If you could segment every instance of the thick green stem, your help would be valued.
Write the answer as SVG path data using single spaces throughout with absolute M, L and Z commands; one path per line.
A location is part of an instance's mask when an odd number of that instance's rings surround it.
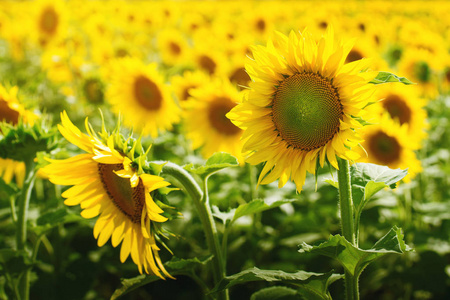
M 27 236 L 27 225 L 28 209 L 32 190 L 34 185 L 35 179 L 34 161 L 32 160 L 25 161 L 26 171 L 26 177 L 22 191 L 19 198 L 17 215 L 17 219 L 16 246 L 18 251 L 24 251 L 26 246 Z M 29 279 L 30 271 L 26 270 L 21 276 L 19 280 L 18 287 L 20 295 L 21 300 L 29 300 Z
M 204 190 L 203 192 L 197 183 L 188 172 L 177 165 L 169 162 L 163 168 L 161 176 L 176 186 L 182 189 L 191 197 L 198 212 L 202 223 L 206 238 L 207 245 L 210 251 L 214 256 L 212 260 L 214 285 L 216 285 L 226 276 L 217 230 L 213 218 L 209 202 L 207 186 L 207 177 L 204 181 Z M 228 290 L 224 290 L 218 294 L 218 299 L 223 300 L 228 300 Z
M 354 222 L 354 217 L 352 195 L 349 162 L 343 159 L 338 159 L 338 164 L 339 168 L 338 172 L 339 192 L 339 203 L 341 222 L 342 235 L 353 245 L 356 246 L 356 236 Z M 346 271 L 345 274 L 346 298 L 348 300 L 359 300 L 358 276 L 357 274 L 353 275 Z

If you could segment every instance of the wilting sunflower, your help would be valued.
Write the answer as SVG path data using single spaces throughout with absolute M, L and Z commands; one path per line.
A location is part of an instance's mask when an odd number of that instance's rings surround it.
M 252 80 L 248 96 L 227 115 L 235 125 L 244 130 L 243 138 L 244 142 L 243 151 L 247 153 L 247 162 L 253 164 L 266 163 L 259 177 L 259 183 L 266 184 L 278 179 L 280 188 L 291 178 L 296 184 L 297 190 L 301 191 L 307 172 L 315 173 L 316 161 L 323 167 L 326 157 L 333 167 L 338 168 L 336 156 L 349 160 L 357 159 L 359 155 L 351 149 L 363 140 L 355 130 L 362 126 L 354 118 L 360 116 L 362 109 L 368 102 L 372 94 L 372 85 L 367 83 L 376 75 L 372 72 L 361 72 L 367 68 L 369 60 L 360 60 L 347 64 L 343 64 L 352 47 L 352 42 L 344 43 L 335 39 L 333 29 L 329 26 L 326 33 L 316 42 L 312 35 L 306 30 L 302 33 L 292 31 L 288 37 L 280 33 L 265 46 L 253 46 L 253 58 L 245 67 Z
M 417 158 L 413 150 L 414 145 L 411 141 L 407 126 L 398 123 L 392 120 L 388 114 L 384 114 L 380 119 L 378 124 L 364 127 L 361 132 L 365 142 L 361 143 L 366 152 L 360 148 L 355 150 L 361 155 L 357 162 L 368 162 L 376 164 L 388 166 L 390 168 L 395 169 L 399 168 L 404 169 L 408 168 L 408 175 L 403 180 L 408 183 L 413 177 L 422 170 L 421 163 Z
M 61 115 L 62 124 L 58 126 L 60 132 L 67 140 L 87 153 L 62 160 L 47 159 L 50 163 L 41 170 L 53 184 L 74 186 L 67 190 L 61 195 L 67 199 L 63 202 L 69 206 L 80 205 L 83 210 L 80 215 L 85 218 L 93 218 L 99 216 L 94 227 L 94 236 L 98 241 L 98 246 L 103 246 L 111 237 L 111 243 L 115 247 L 122 243 L 120 254 L 120 259 L 123 263 L 130 254 L 133 261 L 138 267 L 140 273 L 144 271 L 164 278 L 161 272 L 167 277 L 171 277 L 165 269 L 160 258 L 155 238 L 159 231 L 157 223 L 165 222 L 167 218 L 161 215 L 163 211 L 154 201 L 151 195 L 152 191 L 170 185 L 159 176 L 143 173 L 141 163 L 137 164 L 135 158 L 135 149 L 141 146 L 136 142 L 130 144 L 129 140 L 125 141 L 116 130 L 110 135 L 103 130 L 100 140 L 93 132 L 86 118 L 86 129 L 88 135 L 84 134 L 72 124 L 65 111 Z
M 227 80 L 221 80 L 217 79 L 199 88 L 191 90 L 192 97 L 183 103 L 185 110 L 184 118 L 186 133 L 187 137 L 192 141 L 194 149 L 202 147 L 202 152 L 203 157 L 207 158 L 216 152 L 222 151 L 227 152 L 237 157 L 243 163 L 241 152 L 242 145 L 240 139 L 242 135 L 242 130 L 233 124 L 225 115 L 239 102 L 240 95 L 236 88 Z
M 111 104 L 114 111 L 123 115 L 125 125 L 132 127 L 136 130 L 141 131 L 145 134 L 149 134 L 153 137 L 158 136 L 158 130 L 162 131 L 171 129 L 173 124 L 179 121 L 179 115 L 180 109 L 176 104 L 172 98 L 168 86 L 164 85 L 164 80 L 162 75 L 158 73 L 156 64 L 145 65 L 142 61 L 134 58 L 126 58 L 114 61 L 111 68 L 112 73 L 111 84 L 107 92 L 107 99 Z
M 17 125 L 20 119 L 25 123 L 32 124 L 38 116 L 29 111 L 21 104 L 17 98 L 18 88 L 13 86 L 8 92 L 1 84 L 0 86 L 0 122 L 5 122 L 13 125 Z M 0 158 L 0 177 L 8 184 L 15 178 L 17 186 L 22 187 L 25 175 L 25 165 L 23 162 L 10 159 L 6 159 Z M 2 132 L 0 128 L 0 139 L 2 136 Z

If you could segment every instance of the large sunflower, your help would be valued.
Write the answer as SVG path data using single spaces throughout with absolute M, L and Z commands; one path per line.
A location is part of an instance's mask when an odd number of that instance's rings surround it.
M 182 103 L 185 108 L 184 115 L 185 128 L 187 137 L 192 141 L 194 149 L 202 147 L 202 155 L 206 158 L 216 152 L 223 151 L 230 153 L 238 157 L 239 161 L 243 162 L 242 156 L 240 151 L 242 146 L 240 139 L 242 135 L 242 130 L 233 124 L 225 115 L 238 103 L 240 96 L 236 88 L 226 79 L 221 80 L 217 79 L 210 82 L 199 88 L 190 90 L 191 97 Z
M 165 269 L 160 258 L 155 238 L 159 231 L 158 223 L 164 222 L 168 219 L 160 214 L 164 212 L 154 201 L 150 192 L 169 185 L 159 176 L 143 173 L 141 166 L 136 166 L 134 152 L 137 147 L 136 143 L 129 144 L 129 140 L 124 142 L 117 132 L 110 135 L 103 131 L 100 139 L 93 133 L 86 118 L 86 128 L 88 135 L 84 134 L 72 124 L 65 111 L 61 115 L 62 124 L 58 126 L 60 132 L 68 141 L 87 152 L 64 160 L 56 160 L 48 159 L 50 164 L 42 169 L 44 173 L 52 183 L 62 185 L 74 185 L 61 195 L 67 199 L 63 202 L 68 206 L 80 205 L 83 210 L 80 214 L 85 218 L 93 218 L 99 216 L 94 227 L 94 236 L 98 241 L 98 246 L 102 246 L 111 238 L 112 245 L 116 247 L 121 243 L 120 259 L 123 263 L 130 254 L 133 261 L 138 267 L 140 272 L 152 273 L 162 278 L 171 277 Z
M 176 104 L 171 96 L 169 87 L 165 85 L 163 77 L 157 70 L 156 64 L 145 65 L 142 61 L 134 58 L 124 58 L 118 60 L 113 63 L 111 69 L 112 73 L 111 84 L 107 92 L 107 99 L 111 104 L 114 111 L 123 115 L 125 125 L 132 127 L 136 130 L 141 131 L 145 134 L 149 134 L 153 137 L 158 136 L 158 130 L 162 131 L 171 129 L 173 124 L 179 121 L 180 115 L 180 109 Z
M 302 33 L 291 32 L 288 37 L 279 33 L 265 46 L 253 46 L 253 59 L 246 65 L 246 69 L 252 80 L 248 96 L 227 115 L 236 125 L 245 131 L 243 135 L 244 142 L 243 151 L 247 153 L 247 161 L 252 164 L 266 163 L 259 177 L 259 183 L 266 184 L 278 179 L 280 188 L 291 178 L 296 184 L 297 190 L 301 191 L 307 172 L 315 173 L 317 159 L 322 167 L 327 157 L 331 165 L 338 169 L 336 156 L 350 160 L 360 157 L 351 148 L 363 141 L 355 130 L 362 126 L 354 118 L 360 116 L 362 109 L 368 102 L 372 94 L 372 87 L 368 82 L 376 75 L 372 72 L 361 72 L 367 68 L 369 60 L 358 60 L 344 65 L 345 60 L 352 47 L 352 42 L 343 43 L 334 38 L 333 29 L 329 26 L 326 33 L 317 42 L 307 30 Z

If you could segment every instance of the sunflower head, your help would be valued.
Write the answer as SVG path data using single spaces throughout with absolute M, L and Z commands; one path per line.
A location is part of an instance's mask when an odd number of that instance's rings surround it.
M 82 209 L 81 215 L 86 218 L 91 218 L 99 216 L 94 228 L 94 236 L 98 241 L 98 245 L 102 246 L 110 239 L 114 247 L 122 243 L 120 258 L 123 263 L 130 256 L 141 272 L 152 273 L 162 278 L 170 276 L 165 269 L 159 256 L 159 248 L 155 242 L 165 233 L 160 224 L 177 215 L 172 213 L 169 206 L 159 202 L 164 199 L 159 191 L 170 184 L 156 174 L 154 164 L 147 162 L 147 156 L 150 146 L 145 152 L 139 139 L 135 140 L 130 136 L 126 138 L 120 134 L 120 122 L 112 133 L 108 133 L 103 124 L 101 132 L 95 133 L 86 119 L 86 130 L 88 134 L 82 133 L 70 120 L 64 111 L 61 115 L 62 124 L 57 126 L 62 135 L 70 142 L 86 152 L 64 160 L 57 160 L 47 159 L 51 163 L 42 169 L 51 182 L 62 185 L 74 185 L 62 194 L 66 205 L 80 205 Z
M 376 73 L 367 71 L 371 61 L 367 59 L 356 60 L 349 63 L 345 62 L 352 48 L 353 41 L 345 42 L 335 39 L 332 26 L 328 26 L 327 33 L 317 40 L 306 30 L 301 33 L 292 31 L 288 37 L 278 32 L 266 47 L 260 46 L 253 47 L 253 59 L 249 60 L 246 66 L 246 71 L 251 76 L 250 90 L 242 102 L 232 109 L 228 116 L 234 124 L 243 129 L 244 150 L 248 162 L 254 164 L 266 162 L 259 179 L 259 183 L 269 183 L 279 178 L 279 187 L 283 186 L 290 177 L 295 182 L 299 192 L 304 182 L 307 171 L 314 174 L 317 162 L 322 166 L 326 160 L 337 169 L 336 156 L 350 160 L 360 157 L 352 148 L 362 141 L 358 133 L 362 126 L 356 119 L 362 115 L 363 109 L 371 99 L 373 92 L 373 86 L 367 83 L 374 77 Z

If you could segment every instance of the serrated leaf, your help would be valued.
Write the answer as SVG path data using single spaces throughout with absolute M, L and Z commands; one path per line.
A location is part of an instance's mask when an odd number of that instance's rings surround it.
M 295 286 L 300 294 L 312 296 L 306 299 L 331 299 L 331 298 L 328 292 L 328 286 L 333 282 L 343 277 L 342 275 L 332 274 L 332 272 L 324 273 L 317 273 L 301 271 L 297 271 L 296 273 L 289 273 L 279 270 L 263 270 L 253 267 L 253 268 L 245 270 L 234 275 L 228 276 L 221 280 L 211 292 L 214 293 L 227 289 L 235 285 L 250 282 L 258 281 L 277 282 L 281 282 Z
M 205 177 L 223 169 L 229 167 L 234 167 L 239 165 L 237 158 L 228 153 L 222 152 L 216 152 L 209 158 L 203 166 L 195 167 L 191 164 L 184 166 L 184 169 L 188 171 Z
M 166 270 L 173 276 L 181 275 L 185 275 L 190 276 L 195 268 L 200 265 L 204 265 L 212 259 L 213 255 L 209 255 L 200 258 L 182 259 L 174 257 L 168 262 L 164 263 Z M 111 300 L 117 299 L 134 290 L 142 286 L 161 279 L 160 277 L 153 275 L 148 275 L 144 274 L 133 278 L 125 279 L 121 279 L 121 286 L 117 288 L 111 297 Z
M 367 265 L 374 260 L 389 253 L 401 254 L 411 250 L 403 241 L 403 235 L 400 228 L 395 226 L 369 250 L 364 250 L 354 246 L 343 237 L 339 235 L 330 236 L 329 240 L 317 246 L 311 246 L 305 243 L 301 245 L 300 253 L 309 252 L 324 255 L 335 259 L 350 273 L 357 278 Z
M 387 72 L 379 72 L 377 76 L 372 80 L 368 83 L 377 84 L 381 84 L 391 82 L 395 82 L 402 83 L 406 85 L 416 84 L 404 77 L 400 77 L 394 74 Z
M 301 300 L 302 298 L 296 290 L 294 289 L 282 286 L 274 286 L 272 287 L 264 288 L 256 292 L 251 296 L 250 300 Z
M 48 212 L 40 216 L 36 221 L 37 225 L 33 229 L 38 236 L 49 230 L 57 226 L 68 223 L 81 221 L 85 219 L 80 216 L 80 215 L 72 213 L 65 208 L 60 209 Z
M 256 199 L 246 203 L 242 204 L 238 206 L 231 221 L 232 222 L 236 221 L 238 219 L 243 216 L 261 212 L 267 210 L 278 207 L 284 204 L 289 203 L 296 201 L 295 199 L 285 199 L 272 201 L 268 200 Z

